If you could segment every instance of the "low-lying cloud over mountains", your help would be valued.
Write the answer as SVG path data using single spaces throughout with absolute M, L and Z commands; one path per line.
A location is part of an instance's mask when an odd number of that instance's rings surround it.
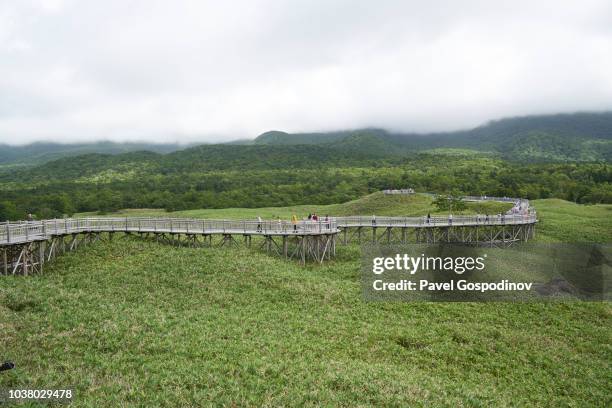
M 379 2 L 331 1 L 279 2 L 263 0 L 225 3 L 194 1 L 162 2 L 130 1 L 80 2 L 72 0 L 6 1 L 0 6 L 0 143 L 21 144 L 39 140 L 69 142 L 94 140 L 176 142 L 214 142 L 255 136 L 269 129 L 304 132 L 378 126 L 396 132 L 432 132 L 474 127 L 492 118 L 529 114 L 611 109 L 612 102 L 612 4 L 606 0 L 517 2 L 507 3 L 479 1 L 383 1 Z

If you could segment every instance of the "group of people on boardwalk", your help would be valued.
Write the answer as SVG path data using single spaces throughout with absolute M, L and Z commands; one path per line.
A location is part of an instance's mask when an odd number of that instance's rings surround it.
M 319 218 L 317 214 L 315 213 L 309 213 L 307 219 L 309 221 L 315 221 L 315 222 L 319 220 Z M 328 215 L 326 215 L 325 218 L 327 220 L 329 219 Z
M 527 214 L 529 211 L 529 202 L 526 200 L 517 200 L 514 204 L 514 205 L 508 212 L 508 214 Z
M 292 214 L 290 221 L 291 223 L 293 232 L 296 233 L 299 231 L 311 231 L 324 229 L 329 230 L 331 229 L 331 220 L 328 214 L 322 219 L 315 213 L 309 213 L 308 216 L 300 220 L 296 214 Z M 280 217 L 277 217 L 277 221 L 276 225 L 268 223 L 266 228 L 284 232 L 287 230 L 287 224 L 282 221 Z M 262 232 L 263 230 L 264 222 L 259 215 L 257 218 L 257 232 Z
M 498 213 L 496 217 L 490 217 L 488 213 L 483 215 L 479 214 L 475 216 L 477 223 L 482 223 L 486 224 L 493 223 L 505 223 L 506 218 L 506 214 L 502 213 Z M 429 225 L 439 225 L 443 224 L 448 223 L 448 225 L 453 225 L 453 213 L 449 214 L 447 218 L 440 217 L 436 220 L 432 218 L 431 213 L 429 213 L 423 217 L 423 223 Z M 377 222 L 376 215 L 372 215 L 371 219 L 371 223 L 372 227 L 377 227 Z M 516 214 L 509 211 L 507 214 L 514 215 Z
M 309 213 L 305 221 L 307 222 L 309 221 L 315 224 L 316 225 L 323 225 L 323 228 L 327 229 L 331 229 L 331 224 L 329 215 L 326 214 L 323 220 L 320 220 L 319 216 L 315 213 Z
M 489 224 L 504 224 L 508 215 L 511 219 L 515 219 L 518 216 L 524 216 L 529 215 L 527 211 L 516 212 L 511 210 L 506 213 L 499 212 L 495 215 L 491 216 L 488 213 L 484 214 L 477 214 L 474 216 L 466 216 L 469 217 L 475 217 L 476 223 Z M 432 219 L 431 214 L 429 213 L 423 217 L 423 222 L 426 224 L 438 225 L 447 223 L 449 225 L 453 225 L 453 214 L 449 214 L 446 219 L 441 217 L 436 220 Z M 459 221 L 465 221 L 464 219 Z

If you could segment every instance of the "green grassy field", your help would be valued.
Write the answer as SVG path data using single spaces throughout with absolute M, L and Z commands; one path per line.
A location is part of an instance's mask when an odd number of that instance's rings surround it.
M 538 212 L 539 222 L 537 228 L 538 234 L 537 238 L 542 241 L 559 242 L 612 242 L 612 205 L 581 205 L 558 199 L 545 199 L 532 201 Z
M 153 406 L 195 406 L 218 405 L 251 406 L 307 405 L 374 406 L 610 406 L 611 398 L 610 363 L 612 359 L 612 309 L 608 303 L 366 303 L 362 298 L 360 276 L 360 249 L 355 246 L 338 246 L 338 257 L 328 264 L 303 266 L 252 250 L 180 248 L 132 239 L 97 243 L 56 259 L 41 276 L 0 278 L 0 330 L 4 333 L 0 357 L 14 360 L 19 368 L 0 375 L 0 387 L 72 385 L 78 390 L 74 406 Z M 534 202 L 542 217 L 537 239 L 571 241 L 587 236 L 592 241 L 610 242 L 609 206 L 581 206 L 556 200 L 541 200 Z M 383 215 L 421 215 L 431 209 L 426 196 L 384 198 L 369 196 L 361 200 L 325 208 L 334 215 L 374 212 Z M 314 205 L 287 208 L 183 211 L 182 216 L 223 218 L 288 216 L 295 211 L 326 213 Z

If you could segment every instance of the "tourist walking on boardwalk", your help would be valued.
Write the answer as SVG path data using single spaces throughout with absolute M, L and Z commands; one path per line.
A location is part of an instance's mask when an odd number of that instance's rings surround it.
M 487 212 L 485 215 L 485 223 L 489 223 L 489 215 Z
M 329 217 L 326 213 L 325 217 L 325 221 L 326 229 L 328 230 L 332 229 L 331 228 L 329 221 Z
M 291 218 L 291 223 L 292 221 L 294 233 L 297 232 L 297 228 L 298 220 L 297 216 L 294 213 Z
M 426 223 L 429 224 L 430 224 L 431 218 L 431 217 L 430 213 L 427 214 Z
M 312 214 L 310 213 L 309 212 L 307 220 L 308 218 L 309 222 L 312 218 Z
M 451 214 L 449 214 L 448 221 L 449 225 L 452 225 L 453 217 L 453 215 Z
M 282 231 L 283 230 L 282 226 L 282 222 L 280 217 L 277 217 L 278 229 L 280 231 Z
M 375 226 L 376 226 L 376 216 L 374 215 L 372 215 L 372 225 Z
M 258 225 L 257 223 L 257 232 L 261 232 L 262 230 L 262 219 L 259 215 L 257 218 Z

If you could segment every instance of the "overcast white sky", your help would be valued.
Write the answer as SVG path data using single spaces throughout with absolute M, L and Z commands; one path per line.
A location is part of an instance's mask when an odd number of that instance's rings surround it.
M 433 131 L 472 127 L 490 119 L 525 114 L 612 109 L 612 1 L 598 1 L 405 1 L 282 1 L 170 1 L 0 0 L 0 143 L 20 144 L 35 141 L 145 140 L 163 142 L 220 141 L 254 136 L 271 129 L 293 132 L 342 129 L 372 126 L 403 131 Z

